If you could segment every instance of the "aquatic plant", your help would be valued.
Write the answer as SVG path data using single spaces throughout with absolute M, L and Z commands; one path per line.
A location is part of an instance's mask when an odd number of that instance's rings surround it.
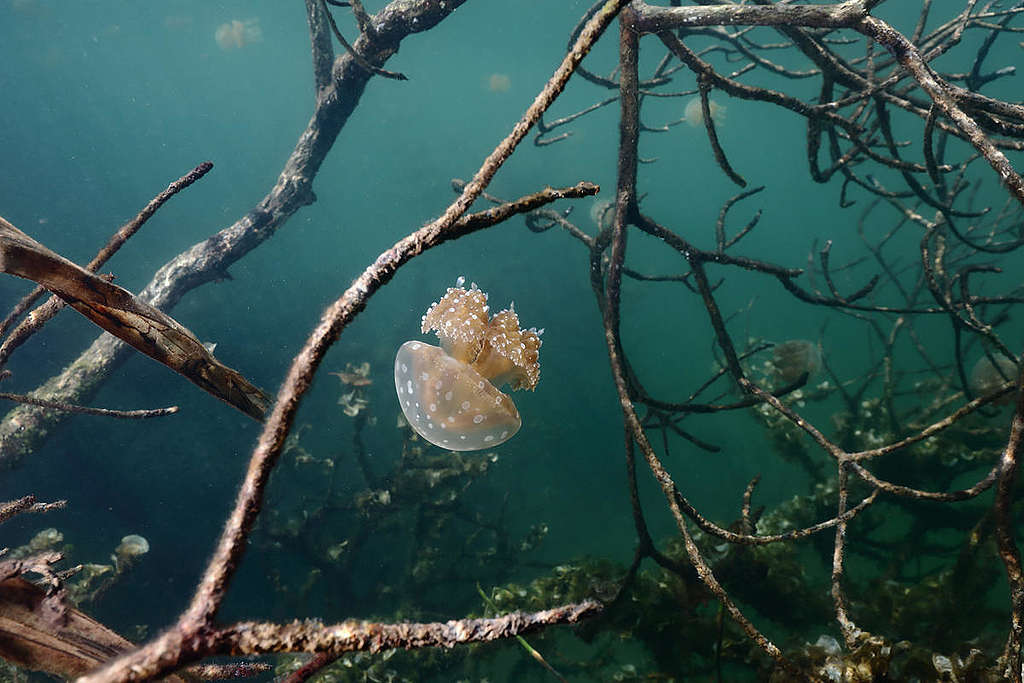
M 1000 3 L 922 4 L 914 17 L 889 17 L 881 1 L 654 6 L 639 0 L 606 0 L 580 16 L 563 60 L 518 122 L 445 209 L 381 253 L 326 310 L 293 360 L 252 454 L 232 513 L 187 609 L 158 636 L 85 676 L 87 682 L 161 677 L 201 658 L 227 653 L 316 652 L 287 673 L 295 680 L 354 661 L 376 676 L 384 649 L 463 646 L 457 652 L 555 624 L 584 623 L 580 636 L 598 644 L 594 659 L 555 667 L 566 674 L 601 672 L 618 681 L 639 677 L 646 663 L 656 676 L 713 675 L 720 680 L 1021 679 L 1024 632 L 1024 580 L 1015 522 L 1021 513 L 1017 470 L 1024 437 L 1024 400 L 1017 398 L 1010 418 L 987 408 L 1018 391 L 1010 381 L 971 387 L 967 358 L 1018 358 L 1018 282 L 998 277 L 1018 264 L 1024 181 L 1007 156 L 1024 141 L 1024 110 L 995 91 L 1015 69 L 991 48 L 1019 31 L 1020 9 Z M 565 560 L 530 580 L 506 576 L 546 533 L 542 519 L 512 544 L 500 509 L 495 521 L 468 507 L 465 492 L 495 462 L 489 457 L 434 451 L 420 437 L 437 440 L 422 410 L 405 413 L 417 432 L 372 419 L 369 390 L 345 384 L 351 454 L 363 484 L 338 491 L 339 458 L 305 443 L 291 427 L 328 350 L 402 267 L 428 250 L 519 216 L 536 235 L 559 227 L 582 252 L 583 273 L 594 293 L 625 438 L 620 443 L 635 539 L 629 564 Z M 21 231 L 7 230 L 4 271 L 35 274 L 51 290 L 68 297 L 62 273 L 118 297 L 117 318 L 136 334 L 150 319 L 178 333 L 191 350 L 171 366 L 200 384 L 214 364 L 207 348 L 158 312 L 200 284 L 225 278 L 230 267 L 316 199 L 311 185 L 373 76 L 406 78 L 382 68 L 407 38 L 427 34 L 463 3 L 458 0 L 395 0 L 371 16 L 361 2 L 306 1 L 313 57 L 313 114 L 271 191 L 238 220 L 170 261 L 138 296 L 100 284 L 102 277 L 54 257 Z M 384 522 L 408 531 L 405 582 L 373 583 L 374 621 L 221 623 L 217 617 L 249 540 L 307 563 L 303 584 L 276 583 L 280 595 L 324 596 L 324 576 L 354 577 L 352 558 L 399 552 L 370 546 Z M 540 190 L 509 201 L 485 190 L 532 128 L 538 152 L 550 154 L 611 104 L 618 106 L 614 203 L 586 225 L 556 201 L 596 196 L 593 182 Z M 0 421 L 0 461 L 10 465 L 32 455 L 66 413 L 81 406 L 127 351 L 106 336 L 33 395 L 5 394 L 22 404 Z M 800 256 L 771 233 L 754 249 L 749 234 L 787 230 L 808 199 L 788 187 L 748 187 L 748 176 L 776 184 L 780 169 L 763 158 L 769 122 L 735 138 L 739 124 L 721 132 L 713 96 L 730 96 L 730 123 L 769 108 L 807 132 L 797 150 L 811 180 L 838 205 Z M 765 463 L 794 462 L 802 469 L 781 478 L 787 500 L 755 505 L 760 477 L 735 481 L 736 512 L 716 521 L 692 503 L 707 485 L 686 468 L 720 451 L 708 415 L 738 431 L 754 417 L 766 436 L 735 442 Z M 667 144 L 656 159 L 640 156 L 641 141 L 667 140 L 682 119 L 695 124 L 699 112 L 708 151 L 707 166 L 743 190 L 717 198 L 704 181 L 684 183 Z M 493 613 L 444 624 L 422 609 L 423 595 L 448 600 L 450 584 L 492 574 Z M 788 323 L 775 309 L 762 316 L 755 299 L 769 292 L 784 299 L 777 311 L 813 311 L 825 349 L 858 335 L 846 353 L 821 354 L 816 343 L 763 343 Z M 536 376 L 515 374 L 473 337 L 442 340 L 444 352 L 485 377 L 531 386 Z M 294 510 L 278 505 L 255 527 L 272 475 L 283 461 L 310 478 Z M 658 326 L 625 335 L 637 300 L 677 314 L 679 301 L 692 305 L 684 321 L 698 345 Z M 616 63 L 607 77 L 581 65 L 583 58 L 616 18 L 619 23 Z M 399 397 L 445 398 L 414 382 L 428 368 L 413 363 L 414 340 L 397 359 Z M 574 73 L 597 90 L 585 108 L 543 120 Z M 2 359 L 52 314 L 24 303 L 0 327 L 25 319 L 0 350 Z M 33 572 L 60 587 L 49 549 L 5 565 L 12 576 Z M 423 331 L 446 328 L 443 312 L 483 295 L 460 287 L 448 302 L 428 312 Z M 399 455 L 378 472 L 360 440 L 373 430 Z M 249 416 L 264 418 L 257 390 L 224 369 L 220 382 L 252 399 Z M 676 528 L 668 539 L 654 538 L 648 519 L 666 508 Z M 693 357 L 712 344 L 718 364 L 695 380 Z M 458 515 L 469 518 L 480 546 L 455 544 Z M 757 197 L 774 226 L 757 211 L 737 227 L 734 212 Z M 607 643 L 624 631 L 645 653 L 622 653 Z M 660 493 L 656 504 L 640 491 L 640 472 L 646 466 Z M 650 179 L 662 168 L 679 196 L 643 198 L 667 186 Z M 76 299 L 98 321 L 108 312 L 96 296 Z M 319 521 L 333 513 L 348 515 L 350 535 Z M 447 417 L 481 418 L 468 397 Z M 358 38 L 348 43 L 334 18 L 349 16 Z M 771 637 L 761 623 L 782 622 L 790 631 Z M 8 516 L 34 509 L 35 502 L 11 502 Z M 232 49 L 240 42 L 233 22 L 222 35 Z M 666 257 L 651 261 L 633 236 Z M 793 605 L 811 605 L 811 614 L 793 615 Z M 668 359 L 649 363 L 652 345 Z M 661 122 L 657 101 L 673 103 Z M 478 198 L 491 205 L 470 213 Z

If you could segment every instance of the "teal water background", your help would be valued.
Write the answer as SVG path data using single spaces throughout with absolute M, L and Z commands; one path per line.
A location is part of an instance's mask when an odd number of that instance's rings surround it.
M 0 0 L 0 40 L 7 64 L 0 70 L 0 214 L 58 253 L 82 263 L 159 190 L 203 160 L 214 161 L 213 172 L 167 204 L 105 267 L 121 286 L 138 292 L 165 261 L 244 215 L 268 192 L 314 107 L 304 3 L 294 1 L 126 3 Z M 321 313 L 380 252 L 442 211 L 452 199 L 451 178 L 468 178 L 531 102 L 562 57 L 569 32 L 588 4 L 523 0 L 513 3 L 469 2 L 432 31 L 409 37 L 386 67 L 409 75 L 408 83 L 373 79 L 313 184 L 318 200 L 292 217 L 275 236 L 230 269 L 231 279 L 192 290 L 171 313 L 205 341 L 217 342 L 217 357 L 272 393 Z M 338 407 L 339 381 L 325 373 L 367 360 L 372 365 L 371 413 L 378 421 L 365 435 L 371 462 L 382 470 L 398 456 L 397 406 L 391 377 L 394 352 L 403 341 L 419 337 L 420 315 L 460 274 L 479 284 L 499 308 L 512 300 L 525 325 L 544 327 L 541 382 L 535 393 L 514 397 L 525 422 L 521 433 L 500 448 L 498 465 L 475 487 L 473 501 L 484 510 L 507 494 L 510 527 L 520 535 L 537 521 L 548 524 L 549 535 L 530 561 L 560 564 L 588 555 L 629 563 L 635 541 L 625 480 L 621 415 L 611 378 L 585 250 L 562 231 L 532 234 L 516 219 L 417 257 L 376 295 L 331 351 L 296 421 L 312 425 L 302 444 L 316 453 L 346 453 L 354 424 Z M 152 552 L 94 611 L 113 628 L 164 627 L 182 610 L 217 538 L 259 430 L 257 425 L 147 358 L 136 356 L 120 367 L 89 404 L 127 409 L 180 405 L 179 415 L 142 423 L 81 417 L 67 420 L 39 451 L 0 478 L 0 497 L 68 498 L 67 511 L 17 519 L 0 529 L 0 546 L 19 545 L 44 526 L 56 526 L 75 547 L 74 562 L 103 561 L 124 534 L 141 533 L 150 540 Z M 731 232 L 763 207 L 762 223 L 740 246 L 740 253 L 803 268 L 813 241 L 831 239 L 838 263 L 862 252 L 854 227 L 866 203 L 838 210 L 839 181 L 817 186 L 808 177 L 802 118 L 716 94 L 726 113 L 720 134 L 734 168 L 765 191 L 733 208 Z M 683 426 L 722 449 L 711 454 L 673 436 L 667 463 L 684 494 L 708 516 L 724 523 L 736 519 L 745 483 L 760 472 L 759 502 L 769 505 L 807 490 L 806 475 L 768 450 L 759 427 L 743 413 L 688 419 Z M 707 316 L 699 300 L 679 285 L 625 283 L 622 336 L 634 368 L 653 395 L 681 401 L 716 368 Z M 685 124 L 643 136 L 640 155 L 658 160 L 640 169 L 644 211 L 704 247 L 712 247 L 714 222 L 723 202 L 738 192 L 713 161 L 703 130 Z M 871 357 L 867 335 L 846 318 L 797 303 L 769 278 L 729 271 L 719 304 L 727 312 L 754 305 L 730 327 L 737 339 L 820 339 L 829 361 L 842 378 L 863 373 Z M 598 182 L 606 199 L 614 188 L 618 113 L 614 104 L 573 126 L 573 137 L 549 148 L 521 147 L 488 189 L 504 199 L 583 180 Z M 61 369 L 97 336 L 93 325 L 67 310 L 15 356 L 5 390 L 26 391 Z M 278 613 L 260 558 L 249 554 L 223 618 L 372 616 L 311 602 L 306 613 Z M 633 233 L 628 265 L 650 274 L 682 273 L 686 264 L 665 245 Z M 230 51 L 213 39 L 219 24 L 258 17 L 263 39 Z M 643 495 L 655 539 L 675 533 L 661 496 L 644 472 Z M 569 113 L 607 95 L 576 78 L 548 118 Z M 681 117 L 687 98 L 645 102 L 644 121 L 653 126 Z M 615 37 L 611 31 L 585 63 L 606 74 L 614 65 Z M 0 308 L 6 309 L 30 288 L 22 280 L 0 277 Z M 384 552 L 365 572 L 393 571 L 402 559 Z M 597 232 L 583 199 L 571 215 L 589 233 Z M 945 326 L 935 323 L 937 356 L 951 349 Z M 809 407 L 808 415 L 826 424 L 835 403 Z M 470 583 L 453 588 L 461 605 L 476 601 Z M 491 74 L 508 75 L 508 92 L 488 88 Z M 855 271 L 840 284 L 855 290 L 870 276 Z M 894 218 L 880 209 L 882 220 L 868 227 L 880 235 Z M 342 454 L 353 493 L 364 486 Z M 677 89 L 693 88 L 693 76 L 681 76 Z M 814 85 L 784 84 L 807 96 Z

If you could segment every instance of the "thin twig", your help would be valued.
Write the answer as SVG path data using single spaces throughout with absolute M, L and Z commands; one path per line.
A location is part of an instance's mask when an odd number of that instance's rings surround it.
M 72 413 L 128 419 L 146 419 L 165 416 L 177 413 L 179 409 L 178 405 L 164 408 L 152 409 L 122 410 L 97 408 L 68 404 L 63 402 L 40 399 L 29 395 L 0 392 L 0 399 L 38 406 L 54 410 L 59 410 Z

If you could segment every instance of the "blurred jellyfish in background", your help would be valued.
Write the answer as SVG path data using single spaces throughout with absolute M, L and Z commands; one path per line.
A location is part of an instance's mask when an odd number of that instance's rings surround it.
M 1018 372 L 1016 364 L 1006 357 L 993 355 L 992 357 L 984 356 L 977 361 L 970 374 L 969 385 L 971 392 L 978 396 L 984 396 L 1000 389 L 1009 382 L 1017 380 Z M 995 401 L 994 405 L 1007 405 L 1015 399 L 1012 393 Z
M 590 218 L 599 228 L 603 229 L 610 226 L 614 215 L 614 204 L 612 200 L 608 199 L 599 199 L 595 198 L 592 203 L 589 213 Z
M 703 126 L 703 112 L 700 97 L 698 96 L 692 98 L 687 104 L 684 111 L 684 119 L 692 127 Z M 713 124 L 720 125 L 725 121 L 726 110 L 725 106 L 709 99 L 709 108 Z
M 509 92 L 511 86 L 511 82 L 508 75 L 501 73 L 492 73 L 487 79 L 487 89 L 492 92 L 499 93 Z
M 822 360 L 821 349 L 816 343 L 806 340 L 789 340 L 775 345 L 773 349 L 773 361 L 777 377 L 783 382 L 788 384 L 796 381 L 806 373 L 809 378 L 816 374 L 822 368 Z
M 262 31 L 258 17 L 244 20 L 233 20 L 220 25 L 215 32 L 215 39 L 219 47 L 223 50 L 239 49 L 251 44 L 261 42 L 263 37 Z

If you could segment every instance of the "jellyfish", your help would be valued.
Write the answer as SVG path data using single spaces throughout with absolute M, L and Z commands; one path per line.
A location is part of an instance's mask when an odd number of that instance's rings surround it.
M 131 567 L 134 562 L 143 555 L 149 552 L 150 547 L 148 540 L 139 535 L 133 534 L 122 537 L 120 544 L 116 547 L 112 558 L 115 562 L 118 574 Z
M 115 550 L 115 554 L 120 557 L 136 557 L 145 554 L 149 551 L 149 543 L 143 536 L 132 534 L 122 538 L 120 543 Z
M 215 31 L 215 39 L 219 47 L 223 50 L 239 49 L 247 45 L 261 41 L 263 36 L 258 18 L 251 18 L 243 21 L 237 19 L 220 25 Z
M 542 330 L 522 330 L 513 305 L 490 317 L 487 296 L 474 282 L 468 290 L 463 288 L 464 278 L 459 277 L 456 287 L 449 288 L 441 300 L 431 305 L 422 319 L 421 332 L 437 332 L 441 347 L 436 347 L 417 340 L 407 341 L 399 348 L 395 362 L 395 381 L 400 405 L 408 423 L 419 435 L 434 445 L 453 451 L 467 451 L 489 448 L 509 440 L 520 428 L 521 420 L 514 403 L 500 388 L 507 383 L 512 390 L 535 388 L 539 378 L 539 352 Z
M 700 96 L 691 99 L 687 104 L 684 111 L 684 118 L 691 127 L 703 126 L 703 113 Z M 713 123 L 720 126 L 724 122 L 726 110 L 725 106 L 709 99 L 709 109 Z
M 590 218 L 599 228 L 604 229 L 610 225 L 614 216 L 613 211 L 615 207 L 613 201 L 609 199 L 598 199 L 594 198 L 589 213 Z
M 492 73 L 487 80 L 487 87 L 490 92 L 501 93 L 508 92 L 511 87 L 511 81 L 508 75 L 501 73 Z
M 1017 366 L 1012 360 L 1003 356 L 984 356 L 977 361 L 972 370 L 969 381 L 969 388 L 976 396 L 983 396 L 994 392 L 1002 388 L 1007 382 L 1015 380 L 1018 374 Z M 995 405 L 1007 405 L 1014 400 L 1013 393 L 994 401 Z
M 778 344 L 773 349 L 773 361 L 778 378 L 785 383 L 793 383 L 806 373 L 809 377 L 817 373 L 822 365 L 822 359 L 820 347 L 813 342 L 806 340 L 789 340 Z

